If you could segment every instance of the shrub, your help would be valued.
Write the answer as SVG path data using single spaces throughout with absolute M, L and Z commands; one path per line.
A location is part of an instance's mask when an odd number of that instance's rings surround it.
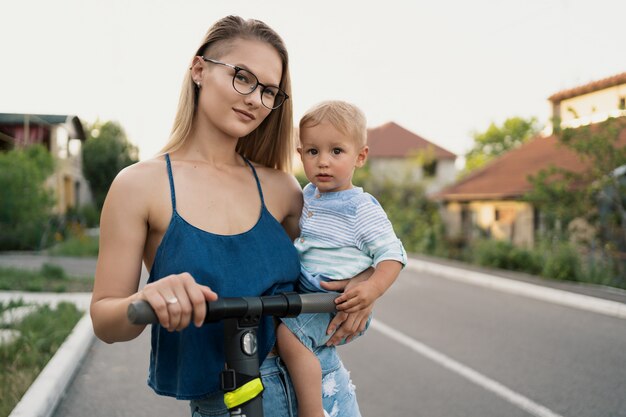
M 4 153 L 0 153 L 0 250 L 18 250 L 39 249 L 54 201 L 51 190 L 47 189 L 44 183 L 47 177 L 52 174 L 54 167 L 54 162 L 51 156 L 43 146 L 37 145 L 22 149 L 17 149 Z
M 542 269 L 543 258 L 540 252 L 518 247 L 507 241 L 484 239 L 480 239 L 473 242 L 469 250 L 470 257 L 469 261 L 479 265 L 496 268 L 525 272 L 531 274 L 538 274 Z

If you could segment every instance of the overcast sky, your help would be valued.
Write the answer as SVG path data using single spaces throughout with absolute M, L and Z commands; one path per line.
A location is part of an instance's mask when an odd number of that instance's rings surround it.
M 85 121 L 116 120 L 124 127 L 130 140 L 139 146 L 142 160 L 151 156 L 165 143 L 171 127 L 184 73 L 207 28 L 216 20 L 230 13 L 263 20 L 281 34 L 290 52 L 295 123 L 308 107 L 326 98 L 352 101 L 365 111 L 370 128 L 392 121 L 459 155 L 472 146 L 472 132 L 483 130 L 492 122 L 500 123 L 510 116 L 536 117 L 544 124 L 549 118 L 548 96 L 558 91 L 626 71 L 626 0 L 521 0 L 375 1 L 351 0 L 277 1 L 195 0 L 175 1 L 153 0 L 22 0 L 1 2 L 0 44 L 2 48 L 0 71 L 0 112 L 15 113 L 75 114 Z

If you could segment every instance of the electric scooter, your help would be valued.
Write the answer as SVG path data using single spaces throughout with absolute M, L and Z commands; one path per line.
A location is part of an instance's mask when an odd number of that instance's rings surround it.
M 207 312 L 204 323 L 224 320 L 225 369 L 221 375 L 221 383 L 225 401 L 231 416 L 263 417 L 262 396 L 263 387 L 260 381 L 260 374 L 256 332 L 262 315 L 268 315 L 279 317 L 294 317 L 300 314 L 308 313 L 335 312 L 336 308 L 334 301 L 340 294 L 331 292 L 306 294 L 288 293 L 269 296 L 222 298 L 207 304 Z M 151 306 L 145 301 L 137 301 L 130 304 L 128 310 L 128 318 L 132 324 L 152 324 L 159 322 Z

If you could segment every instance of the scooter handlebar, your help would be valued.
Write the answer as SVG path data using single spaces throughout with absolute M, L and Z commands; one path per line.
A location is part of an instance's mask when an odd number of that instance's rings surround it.
M 260 314 L 281 317 L 293 317 L 303 313 L 336 312 L 335 299 L 341 294 L 333 292 L 328 293 L 310 293 L 306 294 L 288 293 L 274 295 L 270 296 L 221 298 L 212 302 L 207 302 L 207 314 L 205 318 L 205 323 L 219 321 L 223 319 L 244 317 L 248 314 L 251 307 L 258 307 L 260 301 L 262 306 Z M 128 308 L 127 315 L 131 324 L 153 324 L 158 323 L 158 319 L 151 305 L 147 301 L 139 300 L 131 303 Z

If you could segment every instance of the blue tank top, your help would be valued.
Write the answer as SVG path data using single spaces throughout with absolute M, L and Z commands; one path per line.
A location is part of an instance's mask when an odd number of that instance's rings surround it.
M 176 198 L 170 158 L 165 154 L 170 186 L 173 212 L 168 228 L 157 250 L 148 282 L 153 282 L 168 275 L 185 272 L 190 273 L 198 283 L 208 286 L 221 297 L 269 295 L 292 290 L 300 272 L 298 255 L 290 239 L 281 225 L 266 208 L 260 183 L 254 167 L 246 160 L 251 169 L 256 181 L 261 202 L 261 211 L 257 223 L 248 231 L 234 235 L 218 235 L 194 227 L 179 215 L 176 209 Z M 153 325 L 148 385 L 158 394 L 172 396 L 182 399 L 199 399 L 220 390 L 220 372 L 224 369 L 223 322 L 206 324 L 199 329 L 192 325 L 180 332 L 169 332 L 160 325 Z M 273 318 L 265 316 L 258 330 L 258 346 L 260 362 L 266 357 L 275 341 Z

